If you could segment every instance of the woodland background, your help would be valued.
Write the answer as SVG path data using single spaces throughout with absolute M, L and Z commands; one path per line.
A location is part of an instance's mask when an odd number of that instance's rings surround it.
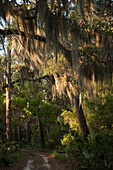
M 18 161 L 21 156 L 20 148 L 46 149 L 54 154 L 56 158 L 63 162 L 67 162 L 65 166 L 69 165 L 73 169 L 95 169 L 100 170 L 113 168 L 113 79 L 112 81 L 113 73 L 113 0 L 23 0 L 19 1 L 13 0 L 1 0 L 0 3 L 0 166 L 9 166 L 14 160 Z

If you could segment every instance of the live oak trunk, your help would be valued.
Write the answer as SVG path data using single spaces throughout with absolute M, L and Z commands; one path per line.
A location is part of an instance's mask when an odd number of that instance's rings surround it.
M 82 106 L 83 105 L 79 104 L 79 97 L 74 96 L 74 104 L 76 112 L 76 114 L 78 121 L 81 133 L 83 137 L 87 137 L 89 133 L 88 127 L 86 121 L 83 111 Z

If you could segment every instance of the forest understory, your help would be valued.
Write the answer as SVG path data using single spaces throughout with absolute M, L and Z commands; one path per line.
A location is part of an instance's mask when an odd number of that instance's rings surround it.
M 59 161 L 60 160 L 55 159 L 54 155 L 50 154 L 46 152 L 40 152 L 35 150 L 27 149 L 23 149 L 21 150 L 22 156 L 18 162 L 16 163 L 14 163 L 7 167 L 8 166 L 2 167 L 0 167 L 0 170 L 28 170 L 33 170 L 31 169 L 38 170 L 71 170 L 71 165 L 70 167 L 66 166 L 66 164 Z

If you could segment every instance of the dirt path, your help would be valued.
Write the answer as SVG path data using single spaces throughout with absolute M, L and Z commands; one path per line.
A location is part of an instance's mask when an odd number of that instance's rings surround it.
M 64 167 L 64 165 L 53 157 L 53 156 L 43 152 L 37 152 L 33 150 L 22 150 L 22 152 L 24 155 L 22 159 L 21 159 L 19 163 L 14 164 L 10 167 L 6 167 L 2 169 L 0 169 L 1 170 L 71 170 L 69 169 Z

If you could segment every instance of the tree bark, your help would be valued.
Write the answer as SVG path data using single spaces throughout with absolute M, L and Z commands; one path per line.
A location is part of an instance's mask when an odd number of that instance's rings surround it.
M 8 52 L 7 56 L 8 54 L 7 61 L 7 71 L 6 80 L 6 84 L 8 84 L 8 87 L 6 89 L 6 136 L 7 142 L 10 142 L 12 140 L 11 129 L 11 98 L 10 89 L 11 75 L 11 50 L 10 52 L 9 47 L 7 47 L 7 54 Z
M 22 137 L 21 132 L 21 126 L 19 125 L 17 130 L 18 134 L 18 143 L 21 144 Z
M 17 126 L 14 126 L 13 129 L 13 139 L 14 141 L 18 141 L 18 135 L 17 130 Z
M 89 133 L 88 127 L 86 121 L 83 111 L 82 106 L 83 105 L 79 104 L 79 97 L 74 96 L 74 104 L 76 112 L 76 114 L 78 121 L 81 133 L 83 137 L 87 137 Z
M 39 132 L 40 142 L 41 147 L 44 147 L 45 145 L 44 135 L 43 130 L 41 119 L 40 119 L 38 115 L 38 128 Z
M 29 119 L 27 122 L 27 144 L 30 144 L 31 138 L 31 129 L 30 125 L 31 121 Z

